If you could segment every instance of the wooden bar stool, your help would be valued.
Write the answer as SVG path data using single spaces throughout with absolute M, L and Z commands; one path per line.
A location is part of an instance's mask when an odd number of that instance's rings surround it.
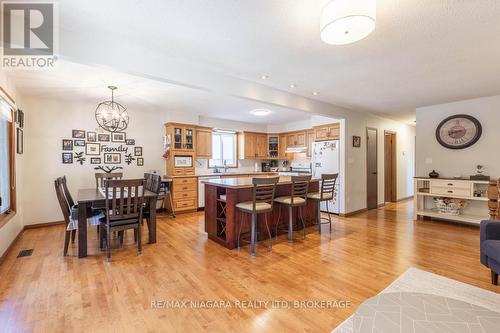
M 288 242 L 293 242 L 293 223 L 292 212 L 294 207 L 298 207 L 299 214 L 303 229 L 303 238 L 305 239 L 306 236 L 305 231 L 305 225 L 304 221 L 302 217 L 302 207 L 306 205 L 307 201 L 307 196 L 310 182 L 312 175 L 306 176 L 291 176 L 292 184 L 292 189 L 291 196 L 287 196 L 277 197 L 274 201 L 280 204 L 278 219 L 276 226 L 276 239 L 278 236 L 278 231 L 280 223 L 281 214 L 281 210 L 282 206 L 288 207 L 288 229 L 280 229 L 288 232 Z
M 319 225 L 318 226 L 319 233 L 321 233 L 321 224 L 329 224 L 330 230 L 331 233 L 331 218 L 328 206 L 328 202 L 334 198 L 334 194 L 336 182 L 338 177 L 338 173 L 336 174 L 322 174 L 321 178 L 322 180 L 321 185 L 320 192 L 308 193 L 307 197 L 312 200 L 317 201 L 317 210 L 318 218 L 315 224 Z M 323 202 L 326 201 L 326 206 L 328 217 L 328 219 L 321 217 L 321 202 Z
M 251 255 L 255 256 L 255 248 L 257 217 L 258 214 L 264 214 L 266 227 L 269 235 L 270 249 L 272 248 L 272 238 L 267 219 L 267 213 L 272 212 L 276 188 L 276 184 L 278 183 L 279 177 L 275 177 L 271 178 L 252 178 L 253 188 L 252 201 L 238 203 L 236 206 L 239 210 L 245 213 L 251 214 L 251 234 L 250 232 Z M 238 236 L 238 248 L 239 246 L 243 221 L 240 220 Z

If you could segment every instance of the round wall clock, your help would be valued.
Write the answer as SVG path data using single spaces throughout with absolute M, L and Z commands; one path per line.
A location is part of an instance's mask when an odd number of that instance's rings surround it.
M 436 130 L 436 137 L 439 143 L 443 146 L 450 149 L 463 149 L 471 146 L 478 141 L 482 134 L 482 127 L 479 121 L 475 118 L 471 116 L 462 114 L 451 116 L 443 120 L 438 126 Z

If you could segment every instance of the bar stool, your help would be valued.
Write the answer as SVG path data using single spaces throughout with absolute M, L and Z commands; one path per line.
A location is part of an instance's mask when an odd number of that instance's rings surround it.
M 298 207 L 299 214 L 300 218 L 303 228 L 303 238 L 305 239 L 306 236 L 305 225 L 304 221 L 302 217 L 302 207 L 306 205 L 307 201 L 307 197 L 311 175 L 306 176 L 291 176 L 292 184 L 292 189 L 291 196 L 287 196 L 277 197 L 274 201 L 280 204 L 278 219 L 276 226 L 276 239 L 278 236 L 278 230 L 280 223 L 282 205 L 288 207 L 288 229 L 280 229 L 288 232 L 288 242 L 293 242 L 293 222 L 292 213 L 293 207 Z
M 250 242 L 251 246 L 251 255 L 255 256 L 255 242 L 256 234 L 257 214 L 264 214 L 265 218 L 265 222 L 269 236 L 269 240 L 270 244 L 269 249 L 272 249 L 272 238 L 267 219 L 267 213 L 272 212 L 274 199 L 275 195 L 276 185 L 280 177 L 274 177 L 272 178 L 253 178 L 252 181 L 253 186 L 252 197 L 253 195 L 252 201 L 238 203 L 236 206 L 239 210 L 245 213 L 251 214 L 251 238 Z M 240 220 L 238 236 L 238 248 L 239 248 L 242 225 L 242 220 Z
M 338 177 L 338 173 L 336 174 L 322 174 L 321 179 L 322 180 L 321 185 L 320 192 L 309 193 L 307 197 L 312 200 L 317 201 L 317 210 L 318 218 L 315 224 L 319 225 L 318 226 L 319 233 L 321 233 L 321 224 L 329 224 L 330 230 L 331 233 L 331 217 L 329 211 L 328 202 L 334 198 L 335 185 Z M 323 202 L 326 201 L 326 206 L 328 217 L 328 219 L 321 217 L 321 207 L 320 209 L 321 202 Z

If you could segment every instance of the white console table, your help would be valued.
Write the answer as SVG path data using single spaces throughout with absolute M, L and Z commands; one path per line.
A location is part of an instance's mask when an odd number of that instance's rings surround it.
M 489 181 L 481 181 L 461 179 L 427 178 L 429 177 L 416 177 L 414 180 L 414 220 L 418 220 L 419 217 L 429 217 L 470 224 L 478 224 L 483 220 L 489 220 L 488 197 L 488 189 Z M 439 213 L 433 199 L 436 197 L 440 197 L 462 199 L 468 201 L 468 206 L 463 209 L 461 215 L 450 215 Z M 478 194 L 479 192 L 482 196 L 474 196 Z

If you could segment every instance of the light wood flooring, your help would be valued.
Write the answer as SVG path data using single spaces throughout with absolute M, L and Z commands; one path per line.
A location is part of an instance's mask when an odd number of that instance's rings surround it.
M 412 266 L 500 293 L 500 287 L 491 286 L 489 271 L 479 263 L 479 228 L 431 221 L 412 222 L 412 201 L 407 201 L 347 218 L 335 217 L 331 236 L 326 225 L 321 237 L 314 228 L 309 228 L 306 241 L 302 241 L 298 232 L 296 243 L 288 244 L 284 235 L 275 243 L 270 253 L 263 243 L 257 247 L 257 257 L 250 257 L 248 245 L 239 250 L 228 250 L 207 239 L 204 229 L 203 213 L 182 214 L 175 219 L 160 216 L 158 224 L 158 243 L 144 246 L 144 254 L 138 257 L 130 231 L 123 248 L 112 250 L 113 262 L 107 263 L 104 254 L 97 251 L 95 229 L 91 228 L 89 239 L 89 258 L 81 259 L 76 258 L 76 244 L 71 245 L 69 257 L 62 257 L 64 226 L 55 226 L 26 230 L 0 267 L 0 332 L 263 332 L 329 332 L 352 314 L 360 303 L 384 289 L 408 268 Z M 353 303 L 349 309 L 274 309 L 270 308 L 182 309 L 160 309 L 150 306 L 155 301 L 256 301 L 345 300 Z M 20 249 L 35 249 L 31 257 L 15 258 Z M 161 307 L 166 303 L 155 303 Z

